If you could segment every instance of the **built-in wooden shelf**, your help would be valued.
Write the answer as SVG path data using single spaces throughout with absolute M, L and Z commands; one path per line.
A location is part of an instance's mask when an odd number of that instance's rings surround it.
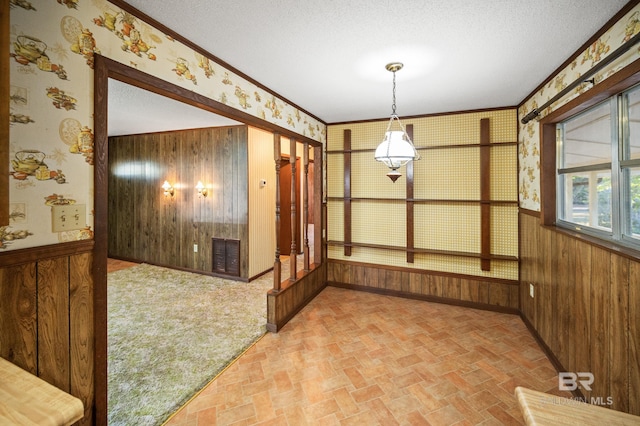
M 491 216 L 493 206 L 518 206 L 518 200 L 492 200 L 491 148 L 518 146 L 518 141 L 491 142 L 490 118 L 482 118 L 479 122 L 479 143 L 455 144 L 415 147 L 419 151 L 474 148 L 478 150 L 479 170 L 478 178 L 479 188 L 476 199 L 438 199 L 416 198 L 415 189 L 415 173 L 413 161 L 406 163 L 406 186 L 404 198 L 352 197 L 352 154 L 375 152 L 376 148 L 352 149 L 352 129 L 343 129 L 343 149 L 327 150 L 327 154 L 343 155 L 344 188 L 342 197 L 329 196 L 326 201 L 343 203 L 343 212 L 344 221 L 342 241 L 328 241 L 329 246 L 343 246 L 345 256 L 351 256 L 353 247 L 402 251 L 406 253 L 406 263 L 414 263 L 415 254 L 433 254 L 480 259 L 480 270 L 491 271 L 491 260 L 518 261 L 518 257 L 492 254 L 491 244 L 492 236 Z M 480 215 L 480 253 L 462 252 L 419 248 L 415 248 L 415 217 L 416 205 L 457 205 L 479 205 Z M 352 204 L 355 202 L 403 203 L 406 209 L 405 223 L 406 229 L 406 246 L 400 247 L 352 242 Z M 410 140 L 414 140 L 412 124 L 407 124 L 406 131 Z
M 424 150 L 450 149 L 465 148 L 478 148 L 486 145 L 480 144 L 448 144 L 446 145 L 441 145 L 422 147 L 415 146 L 417 151 Z M 376 148 L 368 148 L 364 149 L 353 149 L 331 150 L 326 151 L 327 154 L 337 154 L 354 153 L 358 153 L 375 152 Z M 488 144 L 489 147 L 510 146 L 517 146 L 518 142 L 496 142 Z
M 518 256 L 498 255 L 499 254 L 484 255 L 479 253 L 443 250 L 422 248 L 410 248 L 402 246 L 383 245 L 364 243 L 337 241 L 338 240 L 329 240 L 326 244 L 330 246 L 349 247 L 360 247 L 365 248 L 389 250 L 420 254 L 431 254 L 483 259 L 492 260 L 519 261 Z
M 504 205 L 512 205 L 517 206 L 519 201 L 513 200 L 482 200 L 460 199 L 427 199 L 405 198 L 394 198 L 372 197 L 327 197 L 327 201 L 370 201 L 393 202 L 412 202 L 418 204 L 481 204 Z

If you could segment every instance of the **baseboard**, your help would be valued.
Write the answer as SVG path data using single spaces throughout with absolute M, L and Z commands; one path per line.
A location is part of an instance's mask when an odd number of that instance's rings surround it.
M 547 345 L 530 322 L 523 313 L 520 313 L 520 317 L 529 331 L 552 364 L 558 373 L 567 371 L 559 360 L 553 352 Z M 575 389 L 577 390 L 572 391 L 573 396 L 582 400 L 586 401 L 585 397 L 579 389 Z

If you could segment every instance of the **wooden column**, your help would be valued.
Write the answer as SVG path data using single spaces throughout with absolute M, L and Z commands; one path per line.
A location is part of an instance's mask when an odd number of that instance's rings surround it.
M 343 133 L 344 155 L 344 233 L 344 256 L 351 256 L 351 207 L 351 129 L 345 129 Z
M 314 166 L 313 170 L 314 174 L 313 181 L 314 185 L 314 189 L 313 193 L 316 201 L 313 203 L 314 213 L 314 263 L 321 264 L 323 258 L 326 258 L 323 248 L 327 249 L 323 242 L 323 230 L 327 228 L 324 222 L 325 214 L 325 208 L 323 189 L 323 171 L 324 163 L 322 146 L 314 146 Z
M 409 161 L 406 166 L 406 231 L 407 263 L 414 263 L 414 204 L 414 166 L 413 161 Z M 413 125 L 409 123 L 406 127 L 407 134 L 413 143 Z
M 491 254 L 491 190 L 490 179 L 491 175 L 490 160 L 490 122 L 489 118 L 483 118 L 480 122 L 480 177 L 481 221 L 481 270 L 485 271 L 489 271 L 491 267 L 491 262 L 490 258 Z
M 297 260 L 296 233 L 298 224 L 297 223 L 297 211 L 296 206 L 297 202 L 296 197 L 296 188 L 298 184 L 296 177 L 296 148 L 297 144 L 295 138 L 290 138 L 290 154 L 291 176 L 291 183 L 290 187 L 291 195 L 291 240 L 290 263 L 290 280 L 295 282 L 297 273 Z
M 275 239 L 276 243 L 274 269 L 274 273 L 273 275 L 274 279 L 273 290 L 276 292 L 280 291 L 281 287 L 281 267 L 279 243 L 281 227 L 280 216 L 280 175 L 281 153 L 281 138 L 279 133 L 274 133 L 274 155 L 276 175 L 275 181 L 276 189 L 275 201 L 276 205 L 276 223 L 275 227 L 276 237 Z
M 309 173 L 309 143 L 304 141 L 303 146 L 304 181 L 303 196 L 303 204 L 304 244 L 303 253 L 304 251 L 304 271 L 310 271 L 310 253 L 308 237 L 309 207 L 309 185 L 308 181 Z

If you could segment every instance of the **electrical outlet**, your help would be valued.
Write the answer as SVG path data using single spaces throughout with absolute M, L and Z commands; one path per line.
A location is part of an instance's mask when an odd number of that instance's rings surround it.
M 193 247 L 194 253 L 197 253 L 198 251 L 198 245 L 196 244 L 195 243 Z
M 530 289 L 529 293 L 531 298 L 534 298 L 534 285 L 535 284 L 531 283 L 529 285 L 529 291 Z
M 51 209 L 52 215 L 52 232 L 62 232 L 82 229 L 86 227 L 86 205 L 82 204 L 78 204 L 74 205 L 53 205 Z

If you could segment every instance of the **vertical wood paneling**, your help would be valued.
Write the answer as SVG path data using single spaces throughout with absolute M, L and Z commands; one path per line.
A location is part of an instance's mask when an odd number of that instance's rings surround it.
M 553 248 L 552 239 L 553 234 L 547 230 L 542 230 L 540 235 L 541 253 L 537 253 L 541 256 L 543 271 L 543 275 L 540 284 L 537 298 L 542 306 L 552 307 L 555 303 L 554 285 L 555 281 L 552 268 L 553 255 L 552 248 Z M 542 311 L 538 311 L 538 331 L 549 347 L 555 351 L 556 349 L 557 336 L 554 335 L 552 329 L 552 321 L 553 309 L 546 309 Z
M 4 358 L 25 370 L 37 375 L 37 334 L 36 263 L 29 263 L 0 269 L 0 357 Z
M 77 424 L 92 425 L 93 418 L 95 379 L 95 341 L 93 316 L 94 302 L 92 275 L 93 260 L 91 251 L 95 244 L 88 242 L 74 242 L 59 245 L 62 249 L 50 247 L 22 250 L 16 259 L 24 260 L 23 256 L 39 260 L 13 266 L 10 253 L 3 253 L 3 265 L 0 269 L 0 356 L 57 387 L 81 399 L 85 408 L 85 417 Z
M 610 253 L 597 247 L 592 247 L 592 280 L 594 284 L 592 287 L 591 314 L 592 323 L 590 347 L 591 357 L 591 367 L 589 371 L 595 375 L 595 381 L 592 386 L 592 396 L 597 397 L 610 397 L 610 375 L 608 358 L 610 353 L 610 342 L 608 334 L 609 330 L 608 323 L 609 319 L 610 293 L 611 259 Z
M 533 327 L 565 371 L 580 372 L 591 372 L 594 376 L 591 393 L 585 388 L 579 389 L 587 399 L 599 398 L 606 403 L 609 397 L 612 403 L 611 408 L 640 415 L 640 308 L 640 261 L 628 256 L 624 256 L 564 233 L 540 227 L 540 220 L 532 215 L 520 213 L 522 257 L 521 268 L 522 288 L 527 284 L 524 280 L 534 280 L 538 277 L 543 277 L 543 285 L 536 289 L 536 298 L 521 297 L 522 314 Z M 558 290 L 556 296 L 547 297 L 553 294 L 554 284 Z M 553 273 L 548 273 L 551 259 L 557 259 L 551 263 Z M 534 238 L 536 231 L 542 236 L 538 239 Z M 555 311 L 555 316 L 548 314 Z
M 573 311 L 573 322 L 574 326 L 572 331 L 573 347 L 572 354 L 574 359 L 573 364 L 575 371 L 590 371 L 591 365 L 591 353 L 590 349 L 591 329 L 591 312 L 590 308 L 591 290 L 591 246 L 584 244 L 576 244 L 575 257 L 576 282 L 575 301 L 575 308 L 569 311 Z M 586 398 L 591 398 L 591 391 L 585 390 L 582 392 Z
M 629 412 L 636 415 L 640 415 L 640 284 L 640 262 L 631 262 L 629 269 L 629 355 L 628 363 L 629 367 Z
M 80 423 L 82 425 L 92 425 L 92 412 L 94 393 L 94 360 L 93 305 L 93 282 L 91 271 L 93 257 L 91 253 L 85 253 L 69 257 L 70 285 L 70 309 L 69 313 L 70 339 L 70 352 L 71 372 L 70 393 L 79 397 L 82 401 L 85 409 L 84 416 Z
M 629 259 L 615 255 L 611 255 L 611 302 L 609 310 L 608 327 L 609 349 L 610 392 L 609 396 L 613 397 L 613 409 L 627 412 L 629 408 L 629 292 Z
M 185 268 L 210 272 L 212 267 L 211 237 L 241 240 L 241 276 L 247 279 L 249 270 L 248 193 L 248 146 L 246 125 L 220 128 L 200 129 L 142 135 L 122 136 L 110 138 L 109 243 L 111 256 L 139 260 L 161 265 Z M 174 197 L 165 197 L 160 186 L 165 180 L 175 187 Z M 209 192 L 206 197 L 198 197 L 195 185 L 201 180 Z M 194 252 L 194 244 L 198 244 L 198 251 Z
M 70 393 L 70 350 L 69 343 L 70 339 L 69 318 L 70 311 L 69 298 L 69 261 L 67 257 L 61 257 L 56 259 L 47 260 L 38 262 L 37 271 L 38 288 L 37 292 L 38 338 L 38 376 L 44 380 L 65 391 Z
M 557 233 L 556 237 L 554 250 L 556 254 L 553 258 L 553 269 L 555 277 L 558 301 L 565 301 L 560 303 L 558 309 L 554 309 L 555 314 L 552 320 L 557 329 L 558 342 L 557 343 L 558 358 L 562 364 L 566 368 L 570 371 L 575 371 L 570 355 L 571 353 L 571 325 L 573 314 L 573 309 L 561 308 L 563 304 L 570 306 L 575 305 L 575 240 Z

